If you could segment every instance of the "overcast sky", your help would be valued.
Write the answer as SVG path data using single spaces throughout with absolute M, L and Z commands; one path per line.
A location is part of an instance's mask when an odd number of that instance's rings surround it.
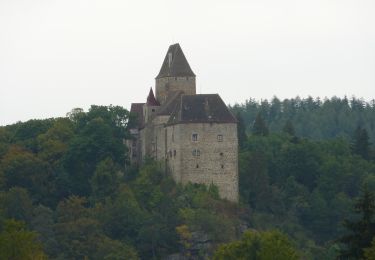
M 197 78 L 197 93 L 219 93 L 227 104 L 241 103 L 250 97 L 258 99 L 271 98 L 275 95 L 281 98 L 302 97 L 358 96 L 370 101 L 375 96 L 375 0 L 369 0 L 214 0 L 152 0 L 148 1 L 100 0 L 0 0 L 0 126 L 35 118 L 42 118 L 63 116 L 73 108 L 78 107 L 86 109 L 92 104 L 105 105 L 119 105 L 129 108 L 131 102 L 144 102 L 150 87 L 154 85 L 154 81 L 169 45 L 179 42 Z

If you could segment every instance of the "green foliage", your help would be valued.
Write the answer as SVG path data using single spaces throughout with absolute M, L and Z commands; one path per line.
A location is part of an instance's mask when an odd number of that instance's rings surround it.
M 284 126 L 282 130 L 283 130 L 283 132 L 292 136 L 295 136 L 295 130 L 293 124 L 290 120 L 287 120 L 287 121 Z
M 18 220 L 19 221 L 29 222 L 32 217 L 32 212 L 33 208 L 32 201 L 28 193 L 25 189 L 17 187 L 12 187 L 9 191 L 0 193 L 0 205 L 3 214 L 5 218 Z
M 299 254 L 287 237 L 281 233 L 277 231 L 268 231 L 259 233 L 257 232 L 246 231 L 243 235 L 241 240 L 222 245 L 218 248 L 214 255 L 213 260 L 242 259 L 247 259 L 251 260 L 253 259 L 266 260 L 277 259 L 284 260 L 288 260 L 299 259 Z
M 47 259 L 42 249 L 41 244 L 37 240 L 37 234 L 34 232 L 26 230 L 24 223 L 10 219 L 3 222 L 0 229 L 0 259 L 28 260 L 43 259 Z
M 345 244 L 345 248 L 341 251 L 340 256 L 346 258 L 354 258 L 358 259 L 363 258 L 364 251 L 363 250 L 371 246 L 371 241 L 375 236 L 375 197 L 374 193 L 370 191 L 365 187 L 355 205 L 355 212 L 360 215 L 360 220 L 345 220 L 344 225 L 349 231 L 351 233 L 340 238 L 341 243 Z M 366 250 L 369 252 L 371 250 Z
M 262 136 L 267 136 L 269 132 L 268 128 L 261 114 L 262 113 L 258 113 L 257 117 L 255 119 L 254 124 L 252 129 L 252 133 L 255 135 Z
M 111 159 L 107 158 L 99 163 L 98 164 L 94 173 L 90 181 L 92 193 L 92 197 L 93 197 L 95 201 L 102 201 L 106 198 L 113 195 L 116 190 L 117 190 L 119 177 L 118 174 L 119 170 Z
M 375 106 L 373 101 L 367 103 L 362 100 L 354 97 L 350 99 L 334 97 L 322 100 L 319 98 L 314 99 L 310 97 L 303 99 L 298 97 L 290 99 L 280 100 L 276 97 L 269 101 L 267 100 L 258 101 L 251 99 L 247 100 L 244 104 L 237 104 L 231 108 L 235 114 L 240 111 L 249 132 L 251 130 L 254 122 L 258 114 L 260 113 L 268 126 L 269 130 L 274 133 L 281 133 L 288 120 L 293 124 L 296 136 L 304 138 L 310 138 L 316 140 L 324 140 L 339 137 L 344 137 L 348 140 L 350 140 L 357 126 L 361 125 L 362 128 L 367 129 L 370 142 L 375 143 Z
M 373 239 L 370 247 L 366 248 L 362 251 L 364 251 L 364 258 L 367 260 L 374 260 L 375 258 L 375 236 Z
M 18 146 L 11 146 L 1 161 L 0 168 L 0 173 L 3 179 L 5 188 L 8 189 L 12 187 L 17 186 L 27 189 L 30 193 L 35 195 L 35 199 L 39 202 L 49 203 L 49 198 L 47 198 L 48 194 L 53 190 L 52 174 L 51 169 L 47 163 L 40 159 L 32 152 L 25 150 Z
M 239 147 L 243 149 L 246 144 L 247 137 L 246 132 L 246 127 L 243 119 L 240 112 L 237 112 L 236 116 L 237 122 L 238 120 L 237 127 L 237 132 Z
M 159 259 L 178 252 L 186 256 L 209 258 L 218 244 L 236 241 L 245 229 L 258 230 L 278 229 L 294 239 L 303 259 L 334 259 L 340 247 L 335 239 L 347 233 L 340 221 L 347 218 L 356 223 L 360 220 L 351 209 L 354 201 L 358 199 L 360 187 L 365 184 L 373 191 L 375 187 L 375 165 L 370 141 L 374 142 L 374 106 L 357 99 L 350 100 L 334 98 L 325 100 L 303 99 L 280 100 L 275 97 L 269 103 L 266 99 L 259 103 L 252 100 L 232 108 L 234 114 L 238 114 L 240 204 L 234 204 L 220 199 L 217 187 L 194 184 L 178 185 L 166 174 L 164 163 L 147 160 L 140 169 L 125 167 L 127 152 L 122 142 L 129 137 L 128 128 L 129 113 L 124 108 L 113 106 L 92 106 L 88 112 L 76 108 L 65 118 L 36 120 L 0 127 L 0 221 L 5 222 L 14 219 L 23 221 L 42 245 L 43 251 L 52 259 Z M 260 232 L 251 232 L 252 245 L 262 244 L 265 249 L 256 253 L 267 260 L 274 254 L 285 251 L 284 235 Z M 363 252 L 372 252 L 369 242 Z M 361 130 L 350 140 L 359 124 Z
M 362 157 L 362 158 L 366 160 L 370 159 L 370 146 L 369 137 L 366 129 L 363 129 L 359 127 L 357 127 L 356 131 L 355 131 L 353 140 L 352 149 L 353 153 L 358 155 Z

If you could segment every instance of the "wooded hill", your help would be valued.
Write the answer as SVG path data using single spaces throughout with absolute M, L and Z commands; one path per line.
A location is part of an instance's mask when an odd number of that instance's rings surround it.
M 375 206 L 374 202 L 375 174 L 374 150 L 370 143 L 374 139 L 375 105 L 355 99 L 351 100 L 333 98 L 329 100 L 296 99 L 279 101 L 275 98 L 270 102 L 249 101 L 231 108 L 238 116 L 240 145 L 239 162 L 240 186 L 240 204 L 235 204 L 219 199 L 216 187 L 190 184 L 184 187 L 177 185 L 160 168 L 158 162 L 147 161 L 141 169 L 125 167 L 127 160 L 123 139 L 128 137 L 129 112 L 124 108 L 112 106 L 92 106 L 88 112 L 78 109 L 72 110 L 66 118 L 59 118 L 21 122 L 0 128 L 0 259 L 114 259 L 160 259 L 172 254 L 220 259 L 237 259 L 241 257 L 249 259 L 266 259 L 276 255 L 280 259 L 334 259 L 339 255 L 373 258 L 375 242 L 371 245 L 375 232 Z

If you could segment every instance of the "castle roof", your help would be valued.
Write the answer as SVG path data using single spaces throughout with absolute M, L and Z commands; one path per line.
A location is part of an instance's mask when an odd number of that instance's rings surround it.
M 172 113 L 176 108 L 180 102 L 181 98 L 181 95 L 184 93 L 181 91 L 176 91 L 168 94 L 166 101 L 163 105 L 158 112 L 158 115 L 171 115 Z
M 146 104 L 149 106 L 160 106 L 159 102 L 156 99 L 153 92 L 152 88 L 151 87 L 148 95 Z
M 218 94 L 201 94 L 197 95 L 182 95 L 180 101 L 180 102 L 172 113 L 168 122 L 169 124 L 186 123 L 237 123 L 235 116 L 230 112 L 226 105 L 223 101 Z
M 179 77 L 196 76 L 190 67 L 190 66 L 179 44 L 177 43 L 172 45 L 171 45 L 168 50 L 161 68 L 159 73 L 156 77 L 156 79 L 166 77 Z

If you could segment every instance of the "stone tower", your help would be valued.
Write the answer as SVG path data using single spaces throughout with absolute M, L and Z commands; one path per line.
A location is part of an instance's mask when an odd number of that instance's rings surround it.
M 156 99 L 162 106 L 168 98 L 176 92 L 180 91 L 188 95 L 196 95 L 196 77 L 189 64 L 179 44 L 171 45 L 168 50 L 159 73 L 155 79 L 155 83 Z
M 131 163 L 141 165 L 145 158 L 153 158 L 169 174 L 173 177 L 176 182 L 181 184 L 198 183 L 217 186 L 221 197 L 234 202 L 238 202 L 238 153 L 237 120 L 218 94 L 196 94 L 196 78 L 185 57 L 179 44 L 173 44 L 169 48 L 159 73 L 156 78 L 156 98 L 151 88 L 146 103 L 133 103 L 130 112 L 138 117 L 130 124 L 135 126 L 130 131 L 133 138 L 127 141 Z

